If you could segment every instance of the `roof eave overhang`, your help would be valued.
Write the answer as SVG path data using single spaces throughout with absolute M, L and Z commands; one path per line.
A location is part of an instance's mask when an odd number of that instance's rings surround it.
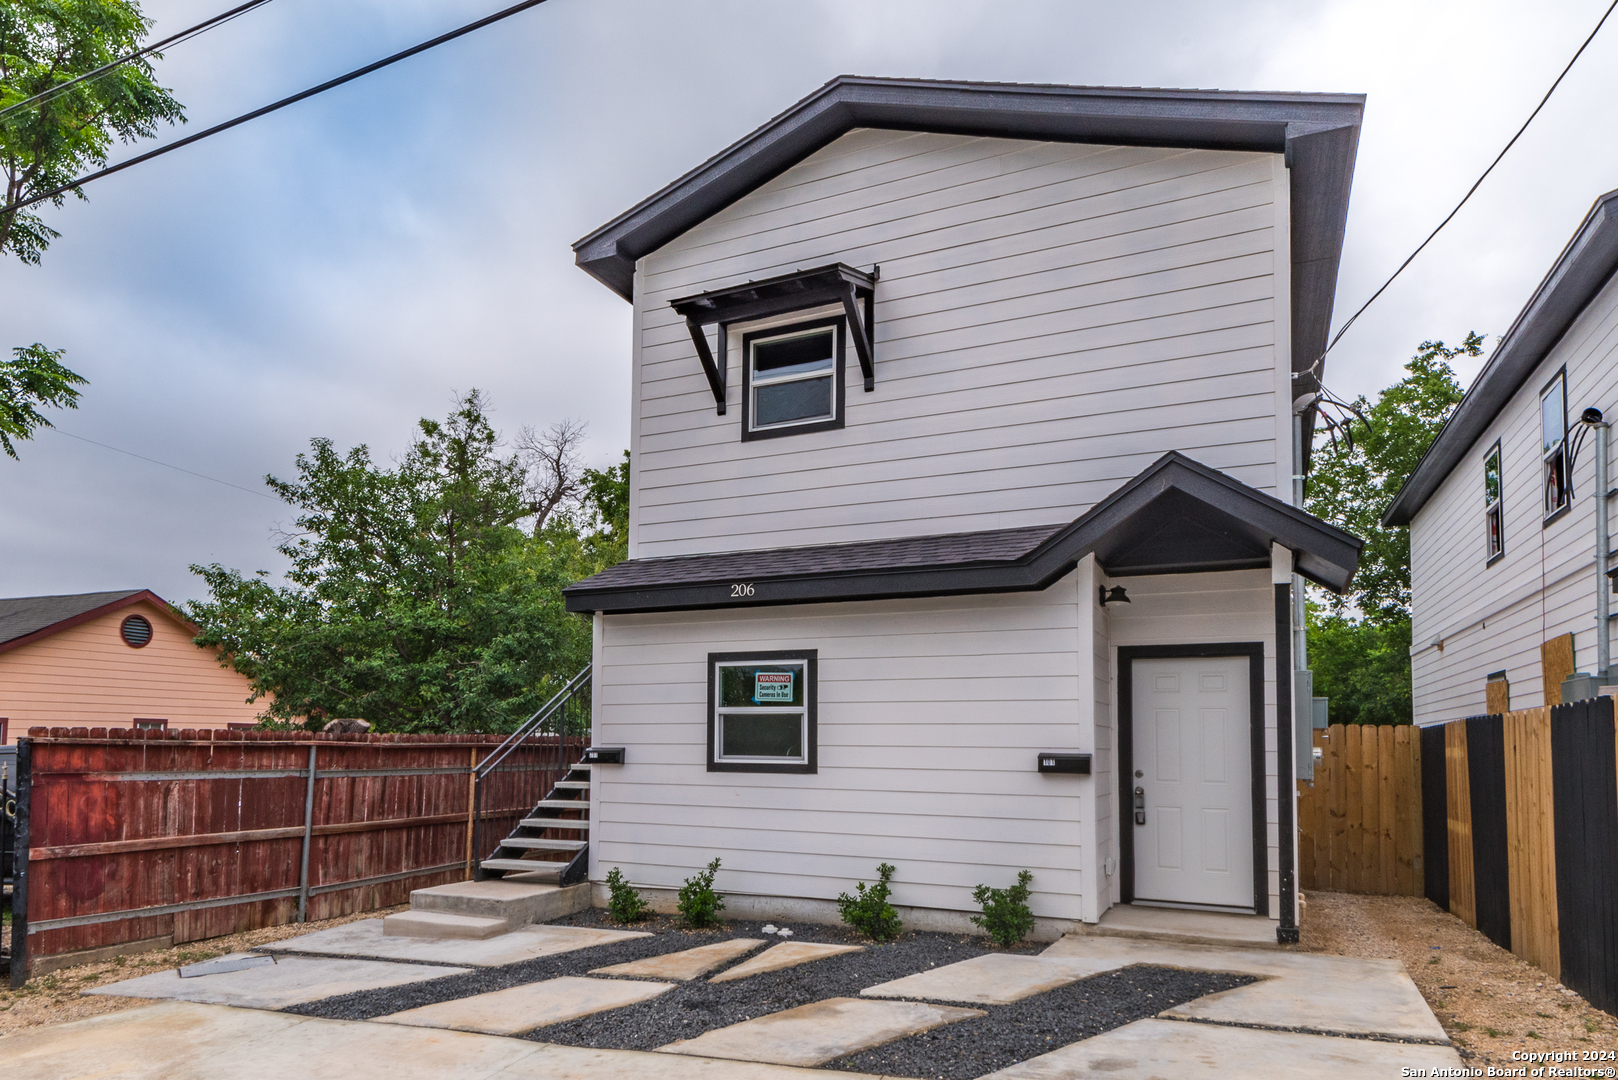
M 975 136 L 1284 153 L 1290 169 L 1293 371 L 1308 370 L 1325 351 L 1364 101 L 1363 95 L 1252 93 L 959 83 L 843 76 L 833 80 L 780 116 L 573 245 L 578 265 L 626 299 L 632 299 L 635 262 L 854 128 L 919 130 Z
M 565 590 L 567 609 L 576 612 L 626 613 L 876 600 L 951 595 L 1039 591 L 1048 588 L 1164 495 L 1173 490 L 1242 520 L 1256 532 L 1293 551 L 1297 572 L 1327 588 L 1341 592 L 1352 578 L 1363 542 L 1347 533 L 1172 451 L 1069 525 L 1056 531 L 1022 559 L 830 573 L 750 576 L 751 595 L 743 600 L 734 597 L 735 572 L 721 578 L 696 574 L 683 582 L 653 585 L 591 586 L 588 579 Z M 1247 560 L 1235 564 L 1193 562 L 1133 569 L 1129 573 L 1182 573 L 1257 568 L 1265 563 Z
M 1555 346 L 1618 269 L 1618 190 L 1600 197 L 1504 336 L 1461 401 L 1440 430 L 1391 503 L 1382 521 L 1385 526 L 1407 526 Z

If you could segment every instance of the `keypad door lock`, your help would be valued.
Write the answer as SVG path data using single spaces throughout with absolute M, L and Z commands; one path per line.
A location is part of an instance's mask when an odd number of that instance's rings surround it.
M 1135 825 L 1146 825 L 1145 793 L 1143 787 L 1137 786 L 1134 790 Z

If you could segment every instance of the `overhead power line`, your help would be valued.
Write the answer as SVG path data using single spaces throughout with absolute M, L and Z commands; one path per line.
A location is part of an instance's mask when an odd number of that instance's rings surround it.
M 114 165 L 0 208 L 0 216 L 50 199 L 95 180 L 111 175 L 330 90 L 376 71 L 539 5 L 546 0 L 525 0 L 519 3 L 454 30 L 296 94 Z
M 0 121 L 20 110 L 46 103 L 77 84 L 99 78 L 119 67 L 153 54 L 170 45 L 180 43 L 265 4 L 271 0 L 251 0 L 245 3 L 95 69 L 0 110 Z
M 1340 327 L 1321 355 L 1307 370 L 1318 377 L 1322 361 L 1355 322 L 1383 293 L 1403 271 L 1456 215 L 1520 138 L 1543 109 L 1561 83 L 1594 39 L 1618 5 L 1618 0 L 1613 0 L 1593 29 L 1555 80 L 1529 116 L 1496 157 L 1468 190 L 1455 207 L 1354 314 Z
M 51 425 L 47 428 L 70 438 L 107 449 L 141 460 L 252 494 L 279 502 L 277 498 L 262 491 L 247 488 L 240 485 L 143 455 L 67 432 Z

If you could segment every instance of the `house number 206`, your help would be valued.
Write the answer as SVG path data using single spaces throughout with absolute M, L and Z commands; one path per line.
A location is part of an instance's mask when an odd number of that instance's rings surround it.
M 750 597 L 754 595 L 754 586 L 750 583 L 736 583 L 731 585 L 730 597 L 735 598 Z

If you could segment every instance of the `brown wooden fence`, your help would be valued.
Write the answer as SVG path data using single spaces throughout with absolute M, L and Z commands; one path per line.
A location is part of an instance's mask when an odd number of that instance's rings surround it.
M 1427 754 L 1443 756 L 1443 769 L 1428 769 L 1425 790 L 1429 861 L 1425 895 L 1487 936 L 1582 994 L 1598 1007 L 1618 1014 L 1618 731 L 1611 697 L 1548 707 L 1473 717 L 1421 730 Z
M 17 987 L 32 973 L 115 952 L 182 942 L 308 919 L 321 919 L 403 903 L 412 889 L 467 879 L 480 852 L 474 851 L 475 766 L 502 742 L 499 735 L 332 735 L 247 731 L 138 731 L 79 728 L 32 728 L 18 747 L 17 867 L 13 898 L 11 977 Z M 556 736 L 535 736 L 529 758 L 554 781 L 569 764 Z M 485 805 L 482 816 L 509 822 L 530 805 Z
M 1314 732 L 1314 745 L 1323 752 L 1316 764 L 1314 786 L 1299 785 L 1299 878 L 1300 888 L 1382 895 L 1422 895 L 1423 839 L 1421 811 L 1421 745 L 1412 726 L 1335 725 Z

